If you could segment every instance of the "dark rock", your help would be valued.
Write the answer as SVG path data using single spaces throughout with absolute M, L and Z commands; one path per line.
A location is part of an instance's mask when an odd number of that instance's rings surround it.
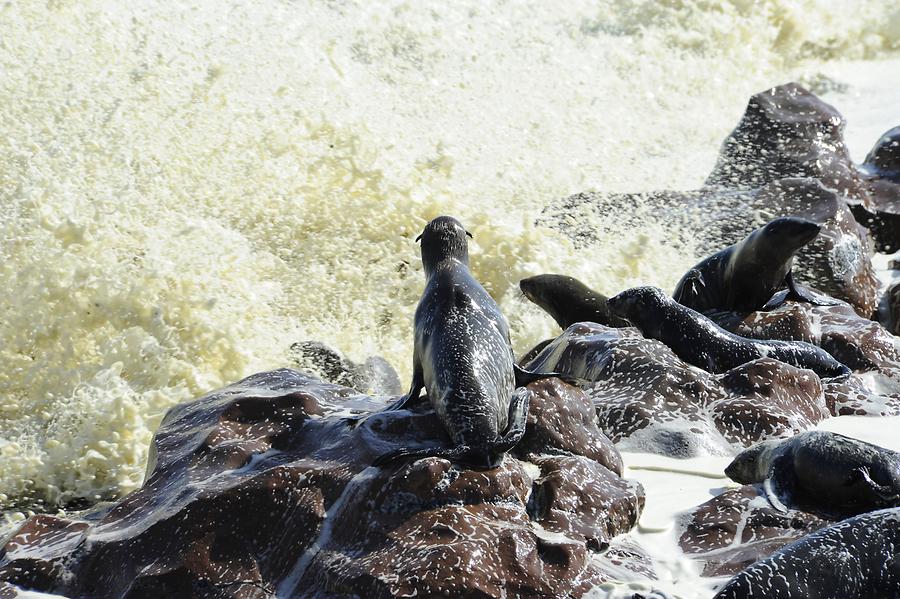
M 819 306 L 803 302 L 787 301 L 776 309 L 766 312 L 753 312 L 746 316 L 724 312 L 713 316 L 722 327 L 743 336 L 760 339 L 799 340 L 819 346 L 863 377 L 855 376 L 846 381 L 831 380 L 824 383 L 824 392 L 827 405 L 832 415 L 900 415 L 900 355 L 893 336 L 879 323 L 860 317 L 849 305 Z
M 702 575 L 711 577 L 735 574 L 760 559 L 766 558 L 781 547 L 829 524 L 829 522 L 811 514 L 795 510 L 782 513 L 771 506 L 757 487 L 746 485 L 739 488 L 726 491 L 695 508 L 683 516 L 683 529 L 679 537 L 679 545 L 686 554 L 703 564 Z
M 839 112 L 797 83 L 789 83 L 758 93 L 750 98 L 745 112 L 737 126 L 723 143 L 716 166 L 706 180 L 706 185 L 733 188 L 758 188 L 776 180 L 786 178 L 814 178 L 822 182 L 827 188 L 837 191 L 847 203 L 869 206 L 870 201 L 865 185 L 860 174 L 853 164 L 843 138 L 845 120 Z
M 667 347 L 658 341 L 645 339 L 633 328 L 614 329 L 591 323 L 576 323 L 541 351 L 527 367 L 534 370 L 564 372 L 591 382 L 585 389 L 598 413 L 600 429 L 622 449 L 650 451 L 676 457 L 733 453 L 764 438 L 785 437 L 813 426 L 827 415 L 820 381 L 813 373 L 767 358 L 755 360 L 720 375 L 714 375 L 684 363 Z
M 377 395 L 400 395 L 403 391 L 397 372 L 385 359 L 379 356 L 370 356 L 364 363 L 360 364 L 350 361 L 335 350 L 319 342 L 313 341 L 293 343 L 290 349 L 293 363 L 300 369 L 316 375 L 331 383 L 347 386 L 366 394 Z
M 900 543 L 900 507 L 857 516 L 819 530 L 782 548 L 769 557 L 753 564 L 730 580 L 716 595 L 715 599 L 787 599 L 797 597 L 885 598 L 898 596 L 900 592 L 900 568 L 898 562 L 898 547 Z
M 586 412 L 587 400 L 579 390 L 552 379 L 530 386 L 536 413 L 527 430 L 529 464 L 508 455 L 497 469 L 476 472 L 435 457 L 396 463 L 382 470 L 371 466 L 373 458 L 396 446 L 442 446 L 450 441 L 427 402 L 418 402 L 415 409 L 376 413 L 384 404 L 350 390 L 289 369 L 253 376 L 190 403 L 178 405 L 169 411 L 154 439 L 155 454 L 142 488 L 86 518 L 33 516 L 0 548 L 0 585 L 12 585 L 79 598 L 162 597 L 268 598 L 273 596 L 388 597 L 417 592 L 421 595 L 557 597 L 580 596 L 621 569 L 623 560 L 636 576 L 653 571 L 649 557 L 614 538 L 635 525 L 643 504 L 643 489 L 620 478 L 621 458 Z

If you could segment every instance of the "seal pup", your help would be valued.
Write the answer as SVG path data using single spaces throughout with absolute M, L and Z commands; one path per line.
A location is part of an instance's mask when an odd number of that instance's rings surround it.
M 747 312 L 775 308 L 786 299 L 796 299 L 819 305 L 833 305 L 826 300 L 820 299 L 794 282 L 791 270 L 795 253 L 816 237 L 822 228 L 818 223 L 802 218 L 789 216 L 775 219 L 755 230 L 742 240 L 704 259 L 685 274 L 676 286 L 672 297 L 679 303 L 700 312 L 716 310 Z M 775 302 L 771 302 L 773 295 L 786 285 L 790 293 Z
M 520 280 L 519 287 L 525 297 L 548 313 L 564 331 L 573 323 L 587 321 L 618 328 L 629 326 L 628 322 L 611 314 L 606 303 L 608 298 L 604 295 L 590 288 L 580 281 L 570 276 L 555 274 L 542 274 Z
M 739 336 L 726 331 L 702 314 L 677 302 L 656 287 L 644 286 L 624 291 L 607 301 L 612 313 L 628 320 L 641 331 L 644 336 L 658 340 L 670 347 L 679 358 L 693 365 L 713 373 L 721 373 L 758 358 L 769 357 L 798 367 L 812 370 L 822 378 L 845 377 L 851 375 L 851 370 L 818 346 L 799 341 L 756 340 Z
M 515 364 L 507 322 L 496 303 L 470 272 L 466 237 L 471 235 L 460 222 L 450 216 L 441 216 L 429 222 L 416 241 L 421 240 L 421 254 L 427 283 L 415 314 L 414 331 L 413 375 L 409 393 L 386 409 L 397 410 L 418 399 L 424 388 L 431 404 L 454 444 L 453 448 L 402 449 L 384 454 L 375 460 L 376 467 L 396 458 L 435 456 L 457 461 L 477 468 L 493 468 L 500 464 L 505 453 L 518 443 L 525 431 L 529 393 L 515 388 L 543 378 L 562 376 L 556 373 L 534 373 L 526 371 Z
M 886 599 L 900 597 L 900 508 L 881 510 L 853 517 L 814 532 L 779 549 L 769 557 L 754 563 L 728 581 L 713 599 L 795 599 L 799 598 Z
M 785 512 L 790 505 L 828 517 L 844 518 L 866 512 L 889 507 L 900 507 L 900 453 L 839 434 L 823 431 L 808 431 L 785 440 L 775 440 L 762 442 L 738 454 L 725 470 L 725 474 L 734 481 L 743 484 L 763 483 L 764 491 L 771 504 L 780 511 Z

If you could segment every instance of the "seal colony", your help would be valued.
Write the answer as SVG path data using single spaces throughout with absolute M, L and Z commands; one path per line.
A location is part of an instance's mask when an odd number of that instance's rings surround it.
M 824 316 L 861 320 L 861 313 L 797 284 L 793 264 L 816 259 L 842 269 L 833 253 L 817 258 L 802 254 L 829 234 L 827 219 L 784 216 L 740 231 L 683 276 L 671 297 L 657 287 L 634 287 L 609 298 L 567 275 L 539 275 L 521 280 L 520 290 L 567 330 L 537 352 L 528 369 L 515 363 L 507 320 L 469 269 L 468 230 L 453 216 L 431 219 L 418 238 L 426 283 L 414 316 L 413 377 L 407 393 L 389 404 L 291 369 L 262 373 L 169 411 L 157 435 L 146 485 L 113 506 L 100 506 L 81 522 L 50 516 L 31 519 L 0 549 L 0 596 L 14 584 L 81 596 L 293 596 L 299 592 L 332 596 L 582 596 L 610 579 L 655 579 L 653 560 L 631 541 L 613 539 L 636 525 L 645 501 L 642 485 L 622 480 L 623 460 L 611 441 L 657 437 L 673 456 L 677 447 L 718 449 L 703 436 L 724 440 L 728 455 L 746 447 L 723 472 L 744 487 L 724 490 L 695 511 L 682 539 L 734 559 L 709 575 L 738 574 L 721 589 L 719 597 L 899 596 L 897 507 L 900 503 L 900 457 L 892 451 L 844 436 L 806 430 L 847 404 L 875 395 L 851 369 L 881 375 L 883 365 L 900 367 L 897 345 L 869 328 L 853 339 L 826 338 Z M 335 379 L 372 387 L 374 378 L 393 389 L 390 365 L 374 361 L 371 375 L 326 346 L 307 341 L 293 346 L 296 358 L 319 363 Z M 812 153 L 796 152 L 788 162 L 762 165 L 752 181 L 769 186 L 771 176 L 814 176 L 824 160 L 802 163 Z M 880 184 L 896 175 L 895 131 L 891 131 L 869 158 L 868 176 Z M 756 326 L 753 339 L 727 331 L 703 313 L 737 315 L 742 324 L 784 316 L 784 331 Z M 802 125 L 800 134 L 819 144 L 818 126 L 834 134 L 832 117 Z M 853 165 L 842 164 L 842 183 L 866 205 Z M 648 414 L 691 424 L 688 428 L 650 430 Z M 827 212 L 865 241 L 865 233 L 829 203 Z M 729 171 L 728 155 L 744 145 L 726 144 L 717 170 Z M 854 245 L 848 263 L 872 266 Z M 765 114 L 779 119 L 782 103 L 769 101 Z M 798 94 L 796 85 L 770 95 Z M 900 403 L 900 391 L 881 404 Z

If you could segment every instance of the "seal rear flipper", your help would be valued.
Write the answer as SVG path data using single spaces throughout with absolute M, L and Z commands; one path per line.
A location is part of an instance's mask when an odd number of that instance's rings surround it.
M 895 507 L 900 501 L 900 494 L 888 485 L 881 485 L 872 479 L 867 468 L 860 466 L 853 470 L 846 484 L 848 486 L 858 487 L 871 497 L 874 503 L 883 507 Z
M 500 452 L 506 452 L 512 449 L 521 439 L 525 432 L 529 407 L 531 392 L 523 388 L 519 388 L 514 391 L 512 396 L 509 410 L 507 427 L 501 434 L 493 445 L 491 449 Z
M 524 369 L 516 364 L 514 364 L 515 384 L 516 388 L 527 386 L 529 383 L 547 378 L 559 378 L 569 384 L 576 385 L 584 384 L 590 382 L 583 379 L 562 373 L 555 372 L 541 373 L 532 372 Z
M 832 306 L 841 304 L 837 301 L 827 299 L 796 283 L 792 275 L 792 271 L 788 271 L 785 280 L 788 288 L 788 292 L 784 299 L 791 299 L 801 301 L 815 305 L 822 306 Z

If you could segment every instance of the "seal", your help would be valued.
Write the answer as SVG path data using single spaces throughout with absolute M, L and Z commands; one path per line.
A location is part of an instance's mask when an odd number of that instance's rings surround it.
M 619 328 L 629 326 L 628 322 L 611 314 L 606 303 L 608 298 L 604 295 L 590 288 L 580 281 L 570 276 L 555 274 L 543 274 L 520 280 L 519 286 L 524 296 L 548 313 L 557 323 L 564 330 L 576 322 L 593 322 L 606 326 Z
M 715 595 L 714 599 L 793 599 L 801 597 L 834 598 L 897 598 L 900 587 L 900 556 L 896 553 L 900 541 L 900 508 L 881 510 L 857 516 L 829 526 L 799 539 L 783 547 L 767 558 L 757 561 L 735 576 Z
M 517 444 L 524 433 L 530 394 L 517 388 L 535 380 L 562 376 L 556 373 L 534 373 L 526 371 L 515 364 L 507 322 L 496 303 L 470 272 L 467 238 L 471 236 L 459 221 L 449 216 L 441 216 L 429 222 L 417 240 L 421 240 L 421 253 L 426 279 L 426 286 L 415 313 L 414 326 L 413 374 L 410 391 L 386 409 L 398 410 L 417 400 L 424 388 L 437 416 L 447 431 L 455 447 L 450 448 L 402 449 L 385 454 L 375 460 L 376 467 L 396 458 L 435 456 L 457 461 L 476 468 L 493 468 L 500 464 L 504 454 Z
M 676 286 L 673 296 L 676 301 L 699 312 L 718 310 L 749 312 L 776 307 L 786 299 L 797 299 L 819 305 L 832 305 L 833 302 L 817 298 L 794 281 L 791 270 L 795 253 L 816 237 L 821 229 L 821 225 L 806 219 L 788 216 L 774 219 L 751 233 L 741 241 L 708 257 L 689 270 Z M 787 285 L 789 294 L 771 303 L 773 295 Z
M 839 434 L 823 431 L 807 431 L 786 440 L 773 440 L 760 443 L 738 454 L 724 471 L 730 479 L 743 484 L 762 484 L 767 497 L 775 508 L 785 513 L 789 505 L 827 517 L 840 519 L 866 512 L 891 507 L 900 507 L 900 453 Z
M 721 373 L 758 358 L 769 357 L 798 367 L 812 370 L 822 378 L 848 377 L 851 371 L 824 350 L 809 343 L 798 341 L 755 340 L 735 335 L 721 328 L 704 315 L 673 300 L 657 287 L 644 286 L 626 290 L 607 301 L 612 313 L 628 320 L 641 331 L 644 336 L 658 340 L 668 346 L 683 361 L 713 373 Z

